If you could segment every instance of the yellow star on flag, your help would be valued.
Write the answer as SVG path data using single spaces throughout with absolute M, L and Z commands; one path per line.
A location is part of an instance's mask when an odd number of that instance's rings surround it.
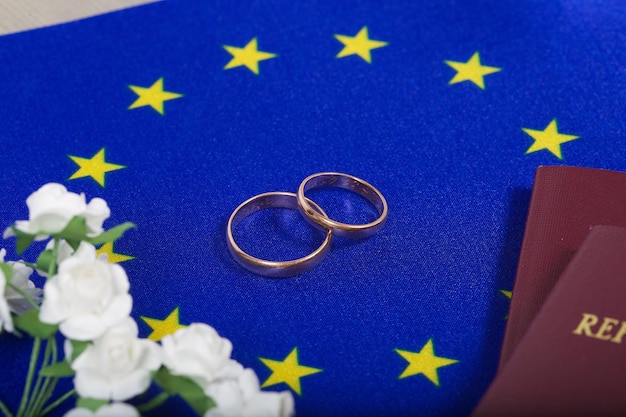
M 275 58 L 277 54 L 261 51 L 258 50 L 258 44 L 256 36 L 246 45 L 242 48 L 227 45 L 223 45 L 224 49 L 234 57 L 225 65 L 224 69 L 229 69 L 241 66 L 245 66 L 255 74 L 259 75 L 259 62 L 267 59 Z
M 353 37 L 344 35 L 334 34 L 335 38 L 345 46 L 337 55 L 336 58 L 340 58 L 352 55 L 357 55 L 367 62 L 371 64 L 371 50 L 374 49 L 383 47 L 388 45 L 388 42 L 373 40 L 369 39 L 368 30 L 367 26 L 365 26 Z
M 105 186 L 105 173 L 125 168 L 127 166 L 109 163 L 105 161 L 105 148 L 103 148 L 95 154 L 92 158 L 85 158 L 76 156 L 68 155 L 80 168 L 69 178 L 71 180 L 90 176 L 99 184 L 103 187 Z
M 179 323 L 179 309 L 177 306 L 164 320 L 160 320 L 141 316 L 141 318 L 153 331 L 147 338 L 158 343 L 165 336 L 175 333 L 177 330 L 188 327 Z
M 298 362 L 298 357 L 297 346 L 288 355 L 283 361 L 278 361 L 270 359 L 258 358 L 273 372 L 262 385 L 263 388 L 281 383 L 285 383 L 295 392 L 299 395 L 301 395 L 301 391 L 300 378 L 321 372 L 321 369 L 300 365 Z
M 397 349 L 394 350 L 402 357 L 410 363 L 398 378 L 401 379 L 415 375 L 422 374 L 438 387 L 439 385 L 438 368 L 457 363 L 458 360 L 435 356 L 433 342 L 431 338 L 422 348 L 419 353 Z
M 96 250 L 97 257 L 106 253 L 108 262 L 113 263 L 119 263 L 130 260 L 134 259 L 134 257 L 126 255 L 115 253 L 113 247 L 113 242 L 109 242 L 104 244 Z
M 553 119 L 543 131 L 524 128 L 521 129 L 527 134 L 532 137 L 535 141 L 526 152 L 526 154 L 545 149 L 552 153 L 560 159 L 562 159 L 561 144 L 578 139 L 578 136 L 563 134 L 558 132 L 557 120 Z
M 138 95 L 138 98 L 130 105 L 128 109 L 133 109 L 145 106 L 150 106 L 160 114 L 164 116 L 164 102 L 170 100 L 182 97 L 182 94 L 166 91 L 163 88 L 163 78 L 161 77 L 153 84 L 151 86 L 146 88 L 133 85 L 129 85 L 129 88 Z
M 450 80 L 449 84 L 455 84 L 464 81 L 470 81 L 482 89 L 485 89 L 484 80 L 484 76 L 501 71 L 501 68 L 486 66 L 481 65 L 479 52 L 475 52 L 470 59 L 466 62 L 448 61 L 450 60 L 443 61 L 448 65 L 457 71 L 456 75 Z
M 502 290 L 500 290 L 501 293 L 510 300 L 512 297 L 512 291 Z M 508 319 L 508 313 L 504 318 L 505 320 Z

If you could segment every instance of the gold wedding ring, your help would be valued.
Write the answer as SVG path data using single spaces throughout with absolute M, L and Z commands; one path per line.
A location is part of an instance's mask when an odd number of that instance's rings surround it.
M 311 175 L 303 180 L 298 189 L 297 194 L 286 192 L 270 192 L 257 195 L 245 201 L 234 210 L 228 221 L 226 234 L 228 249 L 238 264 L 255 274 L 271 277 L 289 277 L 303 273 L 317 266 L 323 259 L 329 250 L 333 235 L 349 238 L 358 239 L 369 237 L 378 231 L 386 221 L 388 210 L 387 202 L 382 194 L 373 186 L 367 182 L 351 175 L 335 172 L 324 172 Z M 326 235 L 324 240 L 318 248 L 307 256 L 298 259 L 286 261 L 273 261 L 257 258 L 243 251 L 234 240 L 233 233 L 234 228 L 245 218 L 254 213 L 269 208 L 284 208 L 298 210 L 308 222 L 325 231 Z M 353 192 L 363 197 L 376 208 L 379 217 L 370 223 L 362 224 L 349 224 L 330 219 L 320 206 L 305 196 L 305 192 L 316 187 L 339 187 Z
M 324 172 L 311 175 L 303 180 L 297 191 L 297 204 L 304 217 L 313 224 L 321 228 L 332 231 L 336 236 L 355 239 L 367 238 L 377 232 L 384 224 L 387 217 L 388 209 L 387 203 L 383 195 L 373 186 L 367 182 L 351 175 L 335 172 Z M 379 217 L 375 220 L 366 224 L 352 224 L 342 223 L 331 219 L 312 201 L 305 197 L 305 192 L 313 188 L 325 186 L 343 188 L 356 193 L 368 200 L 377 210 Z
M 257 274 L 270 277 L 289 277 L 303 273 L 317 266 L 323 260 L 331 246 L 332 232 L 329 228 L 325 230 L 326 234 L 324 241 L 315 251 L 301 258 L 287 261 L 272 261 L 257 258 L 246 253 L 238 246 L 233 237 L 233 230 L 243 219 L 255 212 L 270 208 L 284 208 L 298 210 L 296 194 L 285 192 L 268 192 L 250 198 L 238 206 L 230 216 L 227 227 L 227 243 L 229 251 L 240 265 L 250 271 Z M 325 217 L 324 211 L 315 203 L 308 199 L 304 198 L 305 203 L 320 216 Z

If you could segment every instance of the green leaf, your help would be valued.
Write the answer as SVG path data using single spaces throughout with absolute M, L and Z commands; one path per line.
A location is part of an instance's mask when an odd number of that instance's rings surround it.
M 86 341 L 82 341 L 70 340 L 70 341 L 72 348 L 72 354 L 70 360 L 71 361 L 73 361 L 84 352 L 84 351 L 90 344 L 90 342 Z
M 0 269 L 4 275 L 5 276 L 7 285 L 11 281 L 13 274 L 13 270 L 10 265 L 9 265 L 5 263 L 0 263 Z
M 73 376 L 75 373 L 68 363 L 66 361 L 62 361 L 43 368 L 39 373 L 41 376 L 52 377 L 64 377 Z
M 60 232 L 54 235 L 55 238 L 62 238 L 69 242 L 67 243 L 85 240 L 87 239 L 87 230 L 86 219 L 82 216 L 74 216 L 70 221 L 64 229 Z
M 105 400 L 90 398 L 84 398 L 80 397 L 82 398 L 78 398 L 76 405 L 77 408 L 84 408 L 90 410 L 94 412 L 98 410 L 102 406 L 109 404 L 109 400 Z
M 90 243 L 94 245 L 98 245 L 106 243 L 113 242 L 119 238 L 128 230 L 132 228 L 136 228 L 136 225 L 130 222 L 126 222 L 122 224 L 108 230 L 97 236 L 91 238 L 85 239 Z
M 39 314 L 38 310 L 30 310 L 19 316 L 15 316 L 13 321 L 16 327 L 24 331 L 34 337 L 38 337 L 44 339 L 53 335 L 57 330 L 58 326 L 42 323 L 39 319 L 38 314 Z
M 52 262 L 53 258 L 53 249 L 49 249 L 44 251 L 38 256 L 36 263 L 36 268 L 47 273 L 49 271 L 50 263 Z
M 77 250 L 81 242 L 80 240 L 66 240 L 66 243 L 75 251 Z
M 13 226 L 11 228 L 16 236 L 17 241 L 16 244 L 16 251 L 18 255 L 22 254 L 32 243 L 35 239 L 36 235 L 32 235 L 24 232 L 20 230 Z
M 209 397 L 205 395 L 200 387 L 190 379 L 185 377 L 172 375 L 167 368 L 161 367 L 156 373 L 154 377 L 156 383 L 168 393 L 172 395 L 176 394 L 183 398 L 193 410 L 200 415 L 204 415 L 208 410 L 216 406 L 215 402 Z

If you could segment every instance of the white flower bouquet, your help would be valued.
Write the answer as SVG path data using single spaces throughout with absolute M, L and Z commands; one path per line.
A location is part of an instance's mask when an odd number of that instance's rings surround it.
M 115 241 L 134 225 L 127 222 L 106 231 L 102 224 L 110 215 L 109 207 L 104 199 L 94 198 L 87 203 L 84 194 L 71 193 L 62 185 L 50 182 L 28 197 L 29 220 L 17 221 L 4 232 L 4 238 L 15 237 L 17 253 L 21 254 L 36 241 L 49 240 L 35 262 L 5 261 L 6 250 L 0 249 L 0 330 L 20 336 L 29 335 L 33 341 L 32 354 L 19 407 L 14 413 L 0 399 L 0 410 L 6 417 L 37 417 L 45 415 L 74 398 L 76 406 L 63 417 L 134 417 L 157 408 L 171 397 L 179 395 L 189 406 L 189 411 L 204 417 L 286 417 L 294 415 L 294 401 L 290 392 L 261 392 L 256 374 L 231 358 L 232 344 L 208 324 L 194 323 L 163 338 L 160 344 L 138 337 L 138 327 L 131 315 L 133 300 L 129 292 L 129 280 L 122 266 L 108 262 L 105 255 L 97 256 L 95 246 Z M 53 398 L 59 378 L 73 378 L 74 389 Z M 161 392 L 143 404 L 138 404 L 137 397 L 154 385 Z M 34 271 L 46 278 L 43 289 L 37 288 L 30 278 Z M 63 350 L 58 346 L 62 340 Z

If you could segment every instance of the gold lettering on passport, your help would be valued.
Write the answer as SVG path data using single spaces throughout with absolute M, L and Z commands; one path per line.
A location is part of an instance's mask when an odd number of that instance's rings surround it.
M 590 313 L 583 313 L 582 318 L 578 325 L 573 332 L 574 334 L 581 335 L 602 340 L 609 340 L 615 343 L 621 343 L 623 338 L 626 334 L 626 321 L 621 321 L 621 326 L 617 327 L 620 323 L 620 320 L 608 317 L 603 317 L 602 322 L 595 330 L 591 328 L 597 325 L 600 320 L 598 316 Z
M 585 313 L 583 313 L 583 317 L 577 328 L 575 329 L 573 333 L 581 336 L 584 332 L 584 335 L 590 337 L 594 337 L 591 328 L 591 326 L 595 325 L 598 321 L 598 317 L 596 315 Z

